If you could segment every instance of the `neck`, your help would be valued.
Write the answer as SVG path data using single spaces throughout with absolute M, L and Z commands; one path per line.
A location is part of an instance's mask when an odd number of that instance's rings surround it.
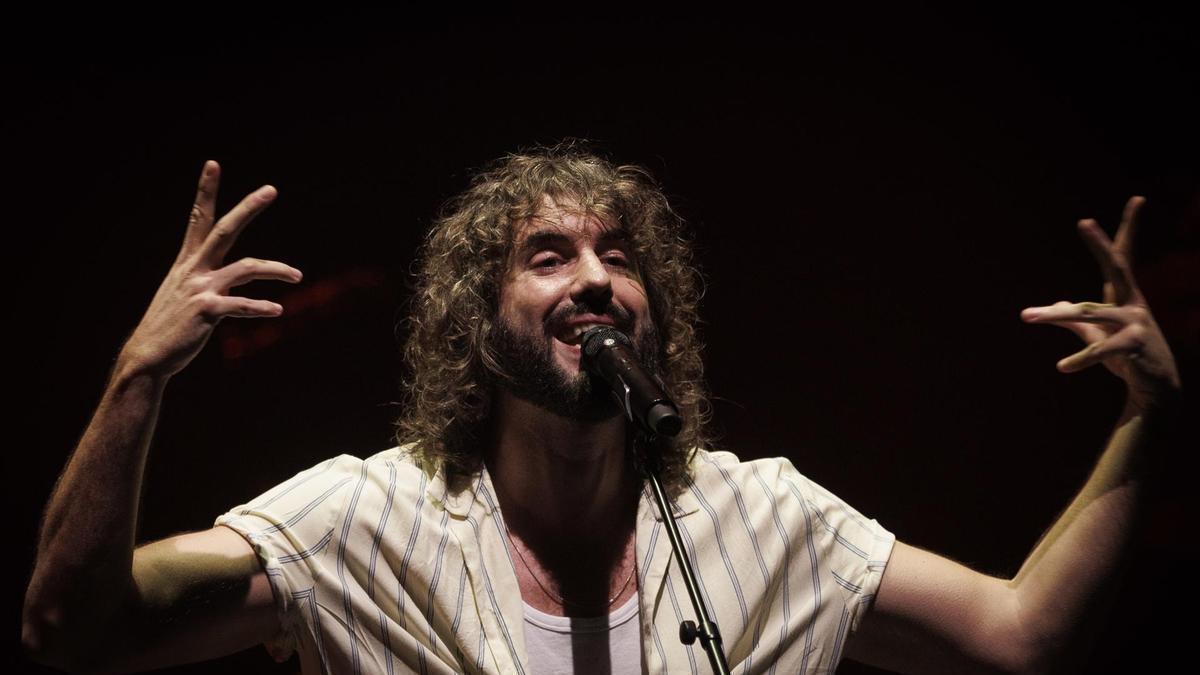
M 601 616 L 636 593 L 635 533 L 638 498 L 641 484 L 627 458 L 625 420 L 619 416 L 600 422 L 580 422 L 559 417 L 503 392 L 498 397 L 492 443 L 486 458 L 517 562 L 517 574 L 524 600 L 538 609 L 555 615 Z
M 533 546 L 542 541 L 574 542 L 583 537 L 594 545 L 609 546 L 616 540 L 624 540 L 633 528 L 641 482 L 636 476 L 626 452 L 626 422 L 621 416 L 598 422 L 583 422 L 559 417 L 502 391 L 498 396 L 493 441 L 486 459 L 508 528 Z

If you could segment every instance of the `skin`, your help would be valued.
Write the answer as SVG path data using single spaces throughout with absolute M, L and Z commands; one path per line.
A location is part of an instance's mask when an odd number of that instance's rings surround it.
M 214 658 L 260 643 L 279 631 L 268 583 L 249 545 L 232 530 L 219 527 L 134 548 L 139 497 L 146 456 L 166 383 L 195 357 L 223 317 L 268 318 L 282 313 L 275 303 L 229 295 L 231 289 L 257 278 L 297 283 L 301 272 L 280 262 L 246 259 L 226 265 L 223 259 L 244 227 L 277 197 L 270 185 L 255 191 L 219 220 L 214 216 L 220 166 L 205 163 L 182 248 L 145 315 L 120 353 L 100 403 L 50 498 L 38 545 L 38 557 L 24 602 L 22 642 L 35 659 L 67 670 L 104 672 L 145 669 Z M 1129 260 L 1141 197 L 1131 199 L 1114 242 L 1092 220 L 1080 221 L 1080 232 L 1106 275 L 1103 303 L 1061 303 L 1024 310 L 1024 321 L 1064 326 L 1089 344 L 1057 365 L 1065 373 L 1102 364 L 1127 383 L 1129 393 L 1124 412 L 1090 479 L 1012 579 L 992 578 L 898 541 L 870 613 L 847 647 L 851 658 L 902 672 L 1043 672 L 1063 664 L 1129 548 L 1146 482 L 1143 467 L 1158 449 L 1151 440 L 1180 392 L 1179 376 L 1169 349 L 1134 281 Z M 487 458 L 516 554 L 523 597 L 544 612 L 599 615 L 636 592 L 636 584 L 623 585 L 633 567 L 633 525 L 639 484 L 625 462 L 625 423 L 620 417 L 584 422 L 556 416 L 500 391 Z M 522 333 L 549 346 L 556 366 L 566 379 L 579 374 L 578 349 L 556 339 L 546 319 L 565 303 L 618 304 L 633 317 L 635 336 L 650 326 L 648 301 L 634 260 L 602 235 L 610 227 L 563 204 L 548 203 L 543 216 L 518 233 L 518 243 L 540 229 L 554 231 L 553 245 L 524 251 L 513 258 L 500 295 L 499 315 Z
M 1058 370 L 1068 374 L 1101 364 L 1127 384 L 1127 401 L 1109 442 L 1083 488 L 1026 559 L 1018 573 L 1009 580 L 985 576 L 939 556 L 898 542 L 882 579 L 874 607 L 847 648 L 850 658 L 901 672 L 1052 672 L 1069 668 L 1086 646 L 1082 642 L 1124 560 L 1140 519 L 1149 466 L 1162 446 L 1153 442 L 1178 404 L 1181 384 L 1173 356 L 1133 277 L 1131 259 L 1138 210 L 1145 200 L 1134 196 L 1127 204 L 1115 240 L 1110 240 L 1093 219 L 1079 221 L 1079 232 L 1104 273 L 1103 302 L 1061 303 L 1024 309 L 1020 316 L 1025 322 L 1063 326 L 1088 343 L 1085 348 L 1057 362 Z
M 221 167 L 209 160 L 203 168 L 181 249 L 142 319 L 122 349 L 96 411 L 51 495 L 39 539 L 37 561 L 24 601 L 22 641 L 33 658 L 60 668 L 78 671 L 121 671 L 189 662 L 231 653 L 260 642 L 278 630 L 269 586 L 248 543 L 227 527 L 180 536 L 133 550 L 145 458 L 167 382 L 193 359 L 210 337 L 217 322 L 226 317 L 259 318 L 280 316 L 279 304 L 230 295 L 230 289 L 258 279 L 299 283 L 302 273 L 284 263 L 246 258 L 227 265 L 223 260 L 241 232 L 278 194 L 272 186 L 264 186 L 243 199 L 223 218 L 214 217 Z M 173 620 L 186 613 L 187 621 Z
M 493 446 L 485 456 L 517 554 L 518 577 L 525 600 L 547 614 L 580 616 L 599 615 L 636 593 L 636 582 L 627 583 L 634 568 L 634 525 L 641 482 L 626 463 L 626 426 L 619 414 L 597 423 L 559 418 L 501 389 L 497 399 Z M 616 321 L 601 312 L 611 301 L 632 316 L 635 340 L 652 322 L 644 285 L 624 244 L 605 236 L 613 230 L 598 218 L 576 212 L 571 203 L 560 205 L 548 200 L 544 212 L 517 232 L 514 255 L 500 292 L 499 316 L 516 330 L 549 346 L 555 366 L 566 381 L 580 374 L 580 346 L 561 342 L 550 319 L 555 310 L 581 305 L 590 308 L 578 321 Z M 535 239 L 542 243 L 529 247 L 526 243 Z

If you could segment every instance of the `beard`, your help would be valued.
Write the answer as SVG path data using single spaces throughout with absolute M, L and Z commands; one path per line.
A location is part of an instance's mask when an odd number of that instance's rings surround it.
M 498 319 L 493 330 L 493 343 L 498 362 L 506 377 L 500 384 L 515 396 L 563 418 L 588 422 L 599 422 L 624 414 L 606 383 L 590 375 L 582 369 L 574 375 L 569 375 L 558 366 L 554 357 L 554 337 L 550 327 L 559 326 L 579 311 L 556 312 L 547 323 L 548 327 L 542 335 L 527 335 L 516 330 L 503 318 Z M 652 323 L 635 339 L 630 336 L 642 366 L 652 376 L 662 379 L 657 356 L 658 334 Z M 614 318 L 617 328 L 629 335 L 630 316 L 621 309 L 610 308 L 609 316 Z

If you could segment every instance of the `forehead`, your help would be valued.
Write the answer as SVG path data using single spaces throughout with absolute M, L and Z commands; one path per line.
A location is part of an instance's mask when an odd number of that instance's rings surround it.
M 568 198 L 555 199 L 549 196 L 544 196 L 541 207 L 535 216 L 515 224 L 513 235 L 513 250 L 517 252 L 555 240 L 578 239 L 612 241 L 625 241 L 629 234 L 615 219 L 603 213 L 584 209 L 574 201 Z

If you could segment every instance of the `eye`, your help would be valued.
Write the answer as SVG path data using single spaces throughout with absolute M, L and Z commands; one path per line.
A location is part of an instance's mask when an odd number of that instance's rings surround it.
M 618 252 L 611 252 L 604 255 L 603 260 L 606 264 L 626 268 L 630 266 L 629 260 L 624 253 Z
M 565 263 L 564 259 L 556 253 L 544 253 L 536 256 L 531 261 L 531 266 L 538 268 L 552 268 Z

